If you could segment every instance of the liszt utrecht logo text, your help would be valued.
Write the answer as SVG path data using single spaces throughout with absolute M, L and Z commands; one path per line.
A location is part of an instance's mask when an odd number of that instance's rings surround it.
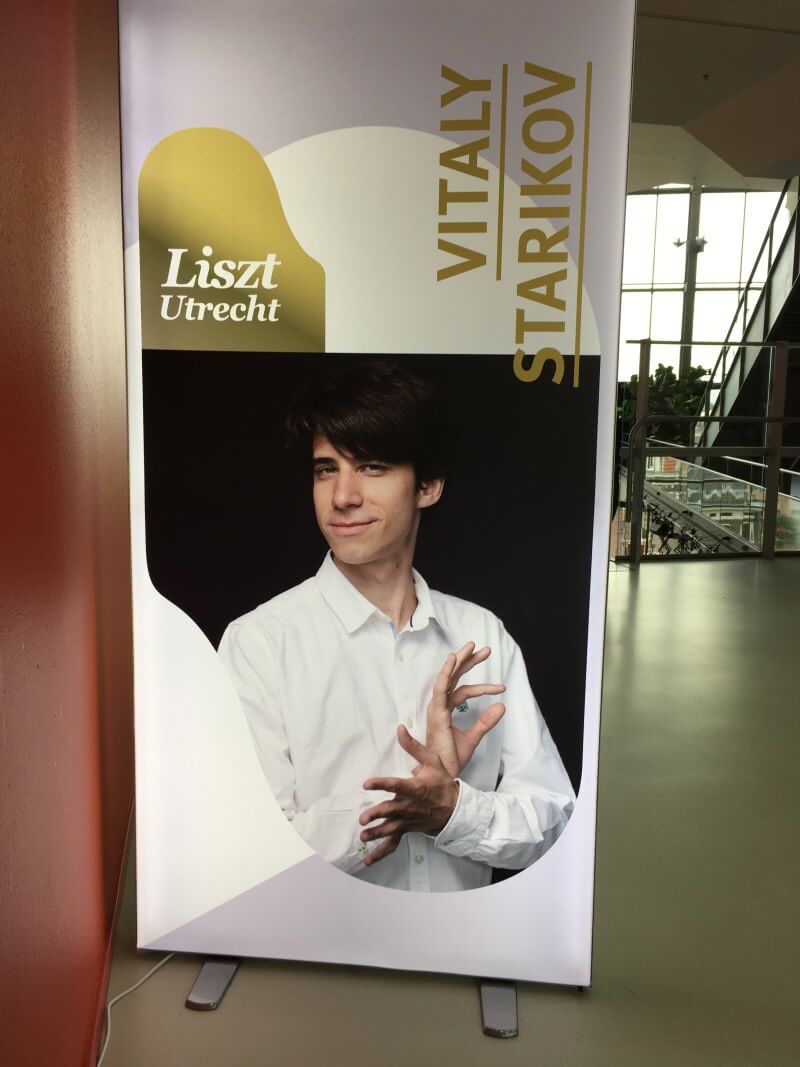
M 508 65 L 502 67 L 497 97 L 492 78 L 473 78 L 444 65 L 440 70 L 445 83 L 440 100 L 440 131 L 457 144 L 439 153 L 438 247 L 441 257 L 436 280 L 444 282 L 476 270 L 494 270 L 497 282 L 502 279 L 504 231 L 513 225 L 518 280 L 513 325 L 515 375 L 525 382 L 535 381 L 545 373 L 546 380 L 559 384 L 564 379 L 565 359 L 560 349 L 552 346 L 552 335 L 565 333 L 568 321 L 575 325 L 575 350 L 572 383 L 578 385 L 591 70 L 591 63 L 586 69 L 583 145 L 578 154 L 574 150 L 576 77 L 526 61 L 520 87 L 522 111 L 520 128 L 508 136 Z M 568 293 L 569 258 L 567 248 L 571 226 L 578 246 L 577 279 L 574 301 Z M 506 203 L 506 161 L 523 175 L 515 203 Z M 497 181 L 482 160 L 489 153 L 499 161 Z M 496 247 L 489 248 L 490 221 L 496 226 Z M 537 347 L 537 336 L 548 335 L 546 347 Z M 580 212 L 576 211 L 575 191 L 580 193 Z
M 191 321 L 215 320 L 219 322 L 278 322 L 281 305 L 275 296 L 266 299 L 262 292 L 278 289 L 275 272 L 282 264 L 275 253 L 269 253 L 263 260 L 240 260 L 222 259 L 212 260 L 213 248 L 206 244 L 201 250 L 203 257 L 190 263 L 183 262 L 189 250 L 185 248 L 169 248 L 170 260 L 167 276 L 161 286 L 162 290 L 170 290 L 161 294 L 161 318 L 169 321 L 180 319 Z M 226 300 L 207 299 L 218 290 L 234 291 L 252 290 L 245 299 L 235 300 L 239 293 L 226 293 Z M 201 295 L 192 295 L 182 290 L 195 290 L 206 291 Z

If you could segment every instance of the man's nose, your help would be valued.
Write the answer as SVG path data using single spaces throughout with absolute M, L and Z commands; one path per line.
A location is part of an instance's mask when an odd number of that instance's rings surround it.
M 338 508 L 357 507 L 362 503 L 362 497 L 357 477 L 354 472 L 346 471 L 340 471 L 337 475 L 333 498 L 334 506 Z

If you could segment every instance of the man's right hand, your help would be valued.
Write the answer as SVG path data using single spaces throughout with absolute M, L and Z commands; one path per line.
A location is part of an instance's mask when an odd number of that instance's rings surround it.
M 447 771 L 454 778 L 459 776 L 468 763 L 481 739 L 499 722 L 506 710 L 502 703 L 495 703 L 485 710 L 474 724 L 465 731 L 452 725 L 452 716 L 455 708 L 470 699 L 485 695 L 497 695 L 505 691 L 505 685 L 488 683 L 471 685 L 458 685 L 462 676 L 490 656 L 491 650 L 487 647 L 475 652 L 475 642 L 468 642 L 456 653 L 449 654 L 434 683 L 432 696 L 427 709 L 426 747 L 436 753 Z

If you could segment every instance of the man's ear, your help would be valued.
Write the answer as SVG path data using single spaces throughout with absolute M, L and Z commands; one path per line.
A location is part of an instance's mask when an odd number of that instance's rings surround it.
M 442 477 L 421 483 L 417 491 L 417 502 L 419 508 L 425 508 L 430 507 L 437 503 L 442 496 L 445 479 Z

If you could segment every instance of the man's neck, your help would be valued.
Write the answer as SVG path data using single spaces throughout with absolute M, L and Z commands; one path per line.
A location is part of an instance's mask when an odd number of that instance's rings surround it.
M 334 564 L 366 599 L 391 619 L 398 634 L 404 628 L 417 606 L 417 598 L 411 570 L 412 556 L 403 552 L 395 558 L 356 565 L 347 564 L 332 556 Z

